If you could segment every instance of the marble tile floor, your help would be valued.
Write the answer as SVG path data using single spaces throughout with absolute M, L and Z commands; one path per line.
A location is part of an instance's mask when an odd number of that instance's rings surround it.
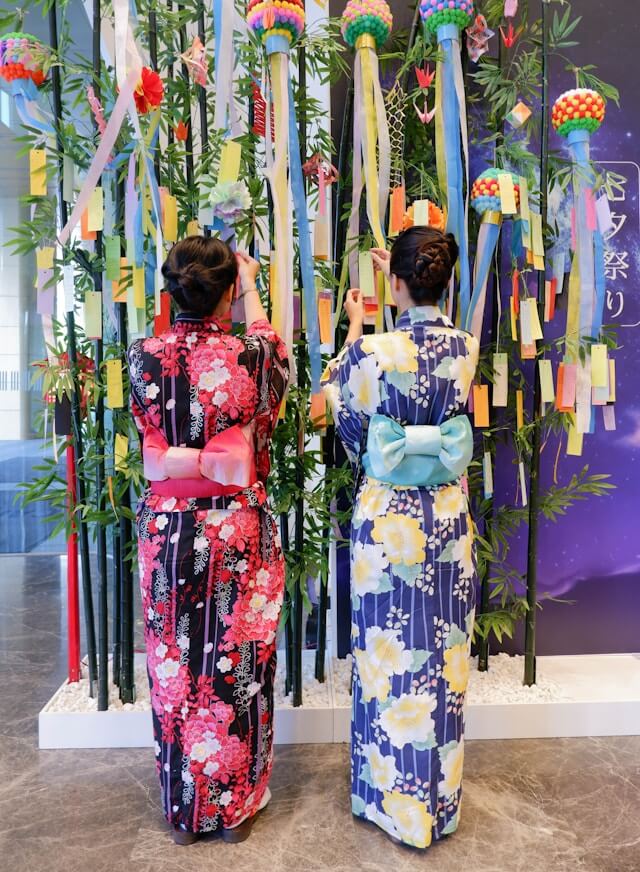
M 174 846 L 162 821 L 152 755 L 149 750 L 37 751 L 37 712 L 64 676 L 63 578 L 56 558 L 0 558 L 0 871 L 15 872 L 204 872 L 223 868 L 239 872 L 388 872 L 640 872 L 640 737 L 531 741 L 473 742 L 467 744 L 464 809 L 459 833 L 423 853 L 393 845 L 378 829 L 353 819 L 349 811 L 348 748 L 344 745 L 283 747 L 277 748 L 272 803 L 257 822 L 249 842 L 234 847 L 214 838 L 184 849 Z

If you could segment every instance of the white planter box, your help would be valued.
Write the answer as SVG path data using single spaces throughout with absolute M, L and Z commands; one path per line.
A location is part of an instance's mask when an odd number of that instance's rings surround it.
M 640 655 L 594 655 L 538 658 L 538 684 L 534 689 L 521 686 L 522 659 L 499 655 L 489 673 L 481 675 L 472 668 L 465 731 L 467 740 L 622 735 L 640 735 Z M 63 701 L 73 699 L 73 690 L 64 684 L 39 714 L 39 745 L 41 749 L 61 748 L 150 747 L 152 743 L 151 714 L 144 698 L 127 710 L 119 706 L 106 712 L 64 710 Z M 311 679 L 313 654 L 305 651 L 305 706 L 295 709 L 285 700 L 276 707 L 275 734 L 277 744 L 349 742 L 351 709 L 346 703 L 345 689 L 333 686 L 337 678 L 345 682 L 348 671 L 341 667 L 338 676 L 329 664 L 326 685 L 319 685 Z M 139 667 L 144 680 L 143 657 Z M 77 695 L 83 692 L 79 685 Z

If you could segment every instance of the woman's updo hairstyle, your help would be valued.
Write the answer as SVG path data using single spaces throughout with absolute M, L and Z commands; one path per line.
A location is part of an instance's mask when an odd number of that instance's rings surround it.
M 406 282 L 412 300 L 417 305 L 433 305 L 438 303 L 449 283 L 458 255 L 458 246 L 452 234 L 445 234 L 431 227 L 415 226 L 400 233 L 393 245 L 391 251 L 390 272 Z
M 162 273 L 166 281 L 166 287 L 181 311 L 204 317 L 212 315 L 225 293 L 236 280 L 238 273 L 237 261 L 234 253 L 226 243 L 217 238 L 207 238 L 203 236 L 191 236 L 173 245 L 162 268 Z

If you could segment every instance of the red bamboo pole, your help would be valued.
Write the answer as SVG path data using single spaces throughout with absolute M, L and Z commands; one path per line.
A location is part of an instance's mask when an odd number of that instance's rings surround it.
M 68 679 L 70 683 L 80 681 L 80 627 L 79 604 L 78 565 L 78 535 L 73 513 L 75 508 L 76 476 L 75 453 L 73 443 L 69 442 L 66 451 L 67 483 L 68 493 L 68 509 L 72 525 L 70 534 L 67 541 L 67 601 L 68 623 Z

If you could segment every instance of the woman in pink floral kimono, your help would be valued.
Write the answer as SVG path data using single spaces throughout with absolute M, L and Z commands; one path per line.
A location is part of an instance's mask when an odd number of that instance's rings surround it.
M 273 685 L 276 663 L 275 638 L 283 595 L 284 565 L 276 528 L 266 501 L 265 484 L 269 470 L 269 443 L 289 377 L 286 350 L 268 321 L 255 286 L 259 265 L 246 255 L 236 255 L 220 240 L 192 236 L 173 247 L 162 271 L 179 312 L 172 328 L 161 336 L 135 341 L 129 351 L 132 410 L 142 438 L 145 475 L 150 482 L 138 509 L 139 563 L 157 764 L 164 812 L 179 844 L 192 844 L 201 833 L 221 830 L 226 841 L 240 841 L 248 836 L 256 813 L 268 803 L 273 741 Z M 247 333 L 240 339 L 225 328 L 238 275 L 245 308 Z

